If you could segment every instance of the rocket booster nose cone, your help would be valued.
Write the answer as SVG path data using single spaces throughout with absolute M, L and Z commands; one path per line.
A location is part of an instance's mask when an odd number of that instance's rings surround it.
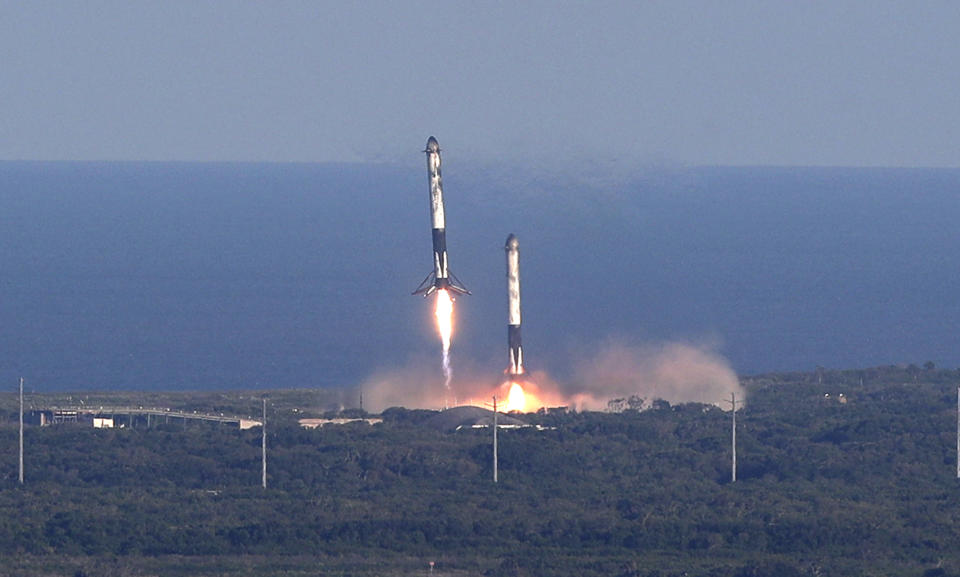
M 428 139 L 425 151 L 429 153 L 434 153 L 439 152 L 440 148 L 437 140 L 432 135 Z
M 510 250 L 518 250 L 519 246 L 519 243 L 517 238 L 514 234 L 510 234 L 506 241 L 505 249 L 509 251 Z

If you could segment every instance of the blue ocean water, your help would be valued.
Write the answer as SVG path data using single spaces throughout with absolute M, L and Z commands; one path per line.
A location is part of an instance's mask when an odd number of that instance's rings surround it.
M 528 368 L 546 370 L 559 381 L 572 374 L 576 362 L 612 339 L 645 344 L 679 341 L 708 343 L 740 373 L 931 362 L 950 367 L 960 366 L 960 247 L 956 230 L 960 217 L 960 169 L 726 168 L 639 169 L 622 178 L 604 180 L 476 167 L 457 172 L 446 164 L 444 176 L 451 268 L 475 294 L 458 299 L 454 362 L 496 375 L 506 366 L 506 305 L 503 243 L 510 232 L 520 237 L 525 349 Z M 424 167 L 330 164 L 49 163 L 2 162 L 0 172 L 0 378 L 14 385 L 20 375 L 42 390 L 143 389 L 150 390 L 356 386 L 375 372 L 439 354 L 428 302 L 409 294 L 431 268 L 427 183 Z

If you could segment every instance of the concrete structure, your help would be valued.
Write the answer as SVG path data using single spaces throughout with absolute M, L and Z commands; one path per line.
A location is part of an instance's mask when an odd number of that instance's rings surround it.
M 372 418 L 335 418 L 331 419 L 313 418 L 305 418 L 298 421 L 302 428 L 313 429 L 330 425 L 342 425 L 361 422 L 373 425 L 382 423 L 384 419 L 377 417 Z
M 160 423 L 199 421 L 215 422 L 237 427 L 242 430 L 261 426 L 261 421 L 256 419 L 225 415 L 156 408 L 135 407 L 84 406 L 80 407 L 50 407 L 31 411 L 31 423 L 42 426 L 64 423 L 92 422 L 94 427 L 98 427 L 98 419 L 100 428 L 117 427 L 115 428 L 150 426 Z M 107 426 L 108 421 L 113 424 Z

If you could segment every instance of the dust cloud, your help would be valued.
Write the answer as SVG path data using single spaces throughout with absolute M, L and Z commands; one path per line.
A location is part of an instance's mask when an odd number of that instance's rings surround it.
M 594 355 L 579 360 L 575 369 L 575 379 L 567 388 L 567 395 L 579 402 L 577 408 L 585 410 L 605 410 L 611 399 L 635 397 L 643 400 L 646 406 L 658 399 L 672 403 L 697 402 L 725 407 L 731 393 L 736 393 L 739 401 L 744 398 L 744 391 L 728 361 L 708 345 L 674 342 L 656 345 L 632 345 L 610 341 L 600 347 Z
M 612 400 L 632 398 L 635 405 L 642 400 L 642 407 L 649 407 L 656 399 L 673 403 L 697 402 L 729 408 L 730 393 L 737 393 L 738 405 L 746 396 L 729 362 L 710 345 L 678 342 L 639 345 L 608 341 L 575 361 L 573 375 L 568 382 L 557 381 L 544 371 L 532 371 L 521 381 L 529 400 L 527 411 L 542 407 L 568 407 L 574 410 L 609 410 Z M 435 409 L 464 404 L 488 406 L 495 395 L 502 400 L 506 395 L 504 375 L 465 363 L 449 391 L 445 388 L 443 376 L 437 369 L 435 361 L 423 358 L 411 360 L 403 367 L 379 371 L 364 382 L 362 386 L 365 409 L 376 412 L 394 406 Z

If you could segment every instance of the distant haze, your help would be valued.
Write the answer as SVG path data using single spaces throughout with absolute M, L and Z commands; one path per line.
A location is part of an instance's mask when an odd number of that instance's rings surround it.
M 898 2 L 761 2 L 756 0 L 652 2 L 348 2 L 166 0 L 0 3 L 0 55 L 4 64 L 0 95 L 0 160 L 290 161 L 407 162 L 430 133 L 463 158 L 494 163 L 516 162 L 546 170 L 604 159 L 628 172 L 638 166 L 751 165 L 960 167 L 960 65 L 960 3 L 944 1 Z
M 618 179 L 446 163 L 444 175 L 450 267 L 475 294 L 457 299 L 453 353 L 454 383 L 499 383 L 507 364 L 504 241 L 511 232 L 520 238 L 526 368 L 545 374 L 567 393 L 590 389 L 589 381 L 606 381 L 617 394 L 669 395 L 670 384 L 732 383 L 731 374 L 826 367 L 849 368 L 901 363 L 960 365 L 956 329 L 960 324 L 960 253 L 956 241 L 960 170 L 710 168 L 640 170 Z M 424 166 L 328 164 L 0 163 L 0 379 L 14 385 L 20 375 L 39 390 L 355 387 L 384 375 L 412 375 L 427 388 L 442 384 L 439 346 L 433 325 L 431 301 L 409 295 L 431 268 L 427 183 Z M 664 371 L 659 358 L 670 358 L 678 343 L 688 347 L 689 372 Z M 696 367 L 714 367 L 709 380 Z

